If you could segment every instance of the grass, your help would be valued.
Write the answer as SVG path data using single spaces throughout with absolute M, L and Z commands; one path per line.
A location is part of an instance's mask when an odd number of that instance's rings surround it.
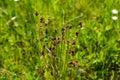
M 1 0 L 0 3 L 0 80 L 119 80 L 120 78 L 120 27 L 119 22 L 120 24 L 120 18 L 119 14 L 113 14 L 110 12 L 114 9 L 120 10 L 119 8 L 120 2 L 119 0 L 79 0 L 19 0 L 17 3 L 13 0 Z M 112 20 L 111 16 L 117 16 L 119 20 Z

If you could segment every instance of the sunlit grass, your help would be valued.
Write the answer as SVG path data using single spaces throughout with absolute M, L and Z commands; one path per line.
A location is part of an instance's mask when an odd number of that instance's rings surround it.
M 2 1 L 0 1 L 0 80 L 120 80 L 120 61 L 119 56 L 120 58 L 120 27 L 119 23 L 120 23 L 119 13 L 120 9 L 119 10 L 120 1 L 118 0 L 113 1 L 113 0 L 73 0 L 6 0 Z

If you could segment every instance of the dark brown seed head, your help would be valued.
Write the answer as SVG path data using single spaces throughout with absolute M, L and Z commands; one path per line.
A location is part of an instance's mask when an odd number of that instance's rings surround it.
M 60 38 L 58 37 L 56 37 L 56 40 L 60 40 Z
M 56 37 L 56 43 L 59 44 L 60 42 L 60 38 L 58 37 Z
M 52 44 L 50 48 L 48 49 L 52 50 L 56 49 L 55 48 L 54 44 L 53 46 Z
M 53 37 L 51 36 L 49 36 L 49 40 L 53 40 Z
M 71 29 L 72 28 L 72 24 L 71 26 L 70 24 L 66 26 L 67 29 Z
M 74 49 L 70 49 L 69 52 L 70 55 L 74 56 L 75 52 L 75 50 Z
M 63 33 L 66 29 L 64 26 L 62 29 L 62 31 Z
M 43 56 L 44 55 L 44 51 L 43 50 L 39 53 Z
M 63 30 L 62 32 L 62 36 L 64 36 L 65 32 Z
M 64 40 L 64 33 L 62 33 L 62 40 Z
M 52 52 L 52 56 L 53 58 L 57 58 L 57 57 L 56 53 Z
M 82 21 L 78 21 L 80 22 L 78 24 L 81 29 L 82 26 Z
M 43 28 L 40 28 L 40 35 L 44 36 L 44 32 Z
M 38 68 L 37 71 L 38 73 L 43 74 L 44 72 L 42 69 Z
M 50 46 L 49 50 L 51 51 L 52 49 Z
M 72 43 L 72 45 L 75 45 L 76 44 L 76 40 L 73 40 Z
M 69 29 L 73 28 L 71 27 L 73 26 L 69 26 Z
M 37 39 L 35 39 L 36 44 L 38 42 L 40 41 Z
M 69 64 L 73 64 L 75 68 L 76 67 L 78 66 L 78 61 L 76 60 L 72 61 L 70 61 Z
M 43 45 L 43 50 L 45 47 L 45 45 Z
M 25 54 L 23 51 L 22 55 L 24 56 Z
M 60 42 L 60 38 L 59 37 L 55 37 L 52 39 L 55 43 L 59 44 Z
M 76 34 L 77 37 L 79 35 L 79 31 L 77 31 Z
M 52 21 L 51 18 L 48 18 L 48 22 L 50 23 Z
M 57 33 L 57 29 L 56 30 L 55 28 L 54 33 Z
M 53 72 L 51 72 L 52 77 L 53 76 Z
M 48 22 L 45 22 L 45 26 L 48 26 Z
M 36 11 L 35 14 L 37 16 L 40 14 Z
M 44 22 L 44 17 L 40 17 L 40 22 L 44 23 L 45 21 Z
M 56 37 L 53 37 L 52 40 L 55 41 L 56 39 Z
M 64 42 L 69 45 L 70 43 L 70 41 L 69 40 L 65 40 Z

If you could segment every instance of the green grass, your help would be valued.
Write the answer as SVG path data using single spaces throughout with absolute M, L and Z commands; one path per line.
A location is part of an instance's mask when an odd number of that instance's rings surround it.
M 0 80 L 119 80 L 120 78 L 120 23 L 120 18 L 119 14 L 112 14 L 111 10 L 116 9 L 119 11 L 120 0 L 62 0 L 19 0 L 17 3 L 13 0 L 0 0 Z M 112 20 L 111 16 L 118 16 L 118 20 Z

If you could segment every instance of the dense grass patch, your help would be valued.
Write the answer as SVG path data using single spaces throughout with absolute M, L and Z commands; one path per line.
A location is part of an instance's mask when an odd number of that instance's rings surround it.
M 19 1 L 11 0 L 0 0 L 0 80 L 119 80 L 120 78 L 120 24 L 119 26 L 120 20 L 119 14 L 120 8 L 119 10 L 120 1 L 118 0 L 78 0 L 17 0 Z M 113 9 L 118 10 L 118 13 L 112 13 Z M 113 15 L 117 17 L 117 19 L 112 19 Z

